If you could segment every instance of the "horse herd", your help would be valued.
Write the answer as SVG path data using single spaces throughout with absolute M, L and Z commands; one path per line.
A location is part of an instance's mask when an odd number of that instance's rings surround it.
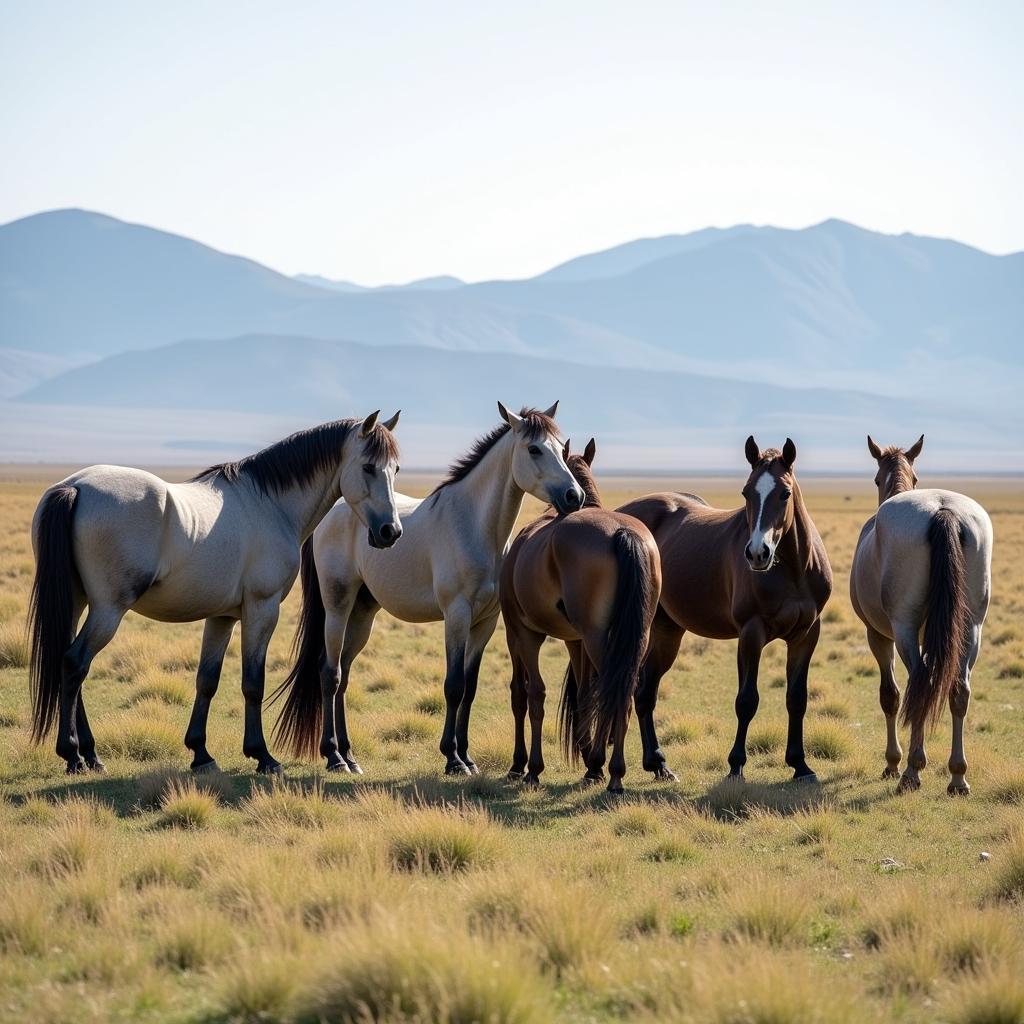
M 302 602 L 293 669 L 275 695 L 285 698 L 275 736 L 298 756 L 322 755 L 329 771 L 361 772 L 349 741 L 345 702 L 350 673 L 381 607 L 404 622 L 444 621 L 446 653 L 445 716 L 440 746 L 449 774 L 475 773 L 468 729 L 483 652 L 502 613 L 512 663 L 511 698 L 516 733 L 509 776 L 536 785 L 544 768 L 542 745 L 545 693 L 538 655 L 546 636 L 563 640 L 569 655 L 559 714 L 565 755 L 586 765 L 585 781 L 603 781 L 608 750 L 609 791 L 622 792 L 625 730 L 635 706 L 646 771 L 674 781 L 658 741 L 654 715 L 661 678 L 673 664 L 686 630 L 711 639 L 738 639 L 737 732 L 728 760 L 732 777 L 743 779 L 747 731 L 758 707 L 758 664 L 766 643 L 786 641 L 787 762 L 797 780 L 815 780 L 802 744 L 808 673 L 833 581 L 829 558 L 795 480 L 796 446 L 762 450 L 748 437 L 745 453 L 751 469 L 738 510 L 717 510 L 693 494 L 653 493 L 613 510 L 604 508 L 591 471 L 596 445 L 574 455 L 559 436 L 554 407 L 515 414 L 499 403 L 501 423 L 477 441 L 426 499 L 395 493 L 398 458 L 394 417 L 338 420 L 297 433 L 249 457 L 211 467 L 186 483 L 171 484 L 143 470 L 97 465 L 75 473 L 44 493 L 32 522 L 36 569 L 30 605 L 32 723 L 37 742 L 56 726 L 56 749 L 70 773 L 102 769 L 81 690 L 93 659 L 111 640 L 128 610 L 162 621 L 205 621 L 194 704 L 184 741 L 196 772 L 217 768 L 207 746 L 207 720 L 233 627 L 240 621 L 245 753 L 263 773 L 280 771 L 263 730 L 266 652 L 284 598 L 301 571 Z M 885 778 L 899 775 L 897 651 L 909 674 L 901 717 L 910 728 L 910 751 L 899 789 L 918 789 L 925 759 L 924 733 L 948 700 L 953 723 L 949 794 L 968 793 L 962 731 L 990 593 L 992 530 L 988 514 L 969 497 L 945 490 L 917 490 L 914 468 L 924 437 L 907 450 L 867 443 L 877 464 L 878 510 L 861 531 L 851 573 L 851 598 L 881 672 L 880 701 L 887 727 Z M 550 506 L 509 544 L 526 492 Z

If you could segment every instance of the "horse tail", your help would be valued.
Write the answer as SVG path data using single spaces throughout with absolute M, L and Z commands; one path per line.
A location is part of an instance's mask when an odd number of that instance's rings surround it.
M 564 677 L 559 710 L 559 737 L 564 757 L 571 764 L 575 765 L 579 763 L 580 755 L 578 728 L 578 681 L 570 658 Z
M 932 518 L 927 534 L 930 547 L 930 577 L 922 656 L 909 678 L 902 711 L 903 723 L 916 727 L 934 725 L 960 673 L 967 644 L 968 614 L 966 572 L 962 543 L 961 525 L 953 510 L 941 509 Z
M 38 743 L 49 733 L 56 717 L 62 679 L 62 661 L 74 638 L 74 586 L 77 574 L 74 562 L 72 531 L 78 488 L 71 486 L 55 486 L 47 492 L 38 509 L 36 525 L 36 568 L 29 602 L 28 631 L 31 645 L 29 679 L 32 708 L 32 740 Z
M 618 580 L 611 611 L 601 669 L 589 690 L 585 723 L 594 743 L 607 744 L 612 738 L 615 724 L 626 721 L 646 651 L 649 624 L 655 610 L 651 602 L 651 568 L 648 549 L 641 536 L 631 529 L 619 528 L 613 536 L 613 548 L 618 570 Z
M 287 691 L 287 696 L 275 726 L 275 737 L 278 743 L 290 748 L 297 757 L 316 757 L 322 721 L 322 706 L 320 672 L 326 653 L 324 636 L 326 616 L 313 552 L 312 537 L 302 544 L 300 573 L 302 594 L 302 604 L 297 628 L 292 647 L 294 665 L 285 680 L 272 696 L 272 704 Z

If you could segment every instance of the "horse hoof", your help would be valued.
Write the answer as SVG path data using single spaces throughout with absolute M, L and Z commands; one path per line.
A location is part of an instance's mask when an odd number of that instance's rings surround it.
M 364 774 L 363 770 L 359 764 L 354 760 L 345 759 L 351 773 L 359 775 Z
M 279 778 L 283 778 L 284 772 L 283 766 L 279 763 L 275 761 L 262 763 L 257 766 L 257 774 Z
M 886 767 L 881 776 L 881 780 L 886 780 L 898 778 L 900 775 L 900 771 L 898 767 Z
M 465 761 L 466 766 L 468 770 L 470 775 L 479 775 L 479 769 L 475 762 L 469 761 Z
M 469 776 L 471 773 L 468 767 L 461 761 L 450 761 L 445 768 L 445 776 Z
M 724 781 L 727 783 L 745 783 L 745 778 L 742 769 L 729 772 Z
M 900 780 L 896 790 L 900 794 L 911 792 L 919 790 L 921 784 L 919 778 L 911 776 L 905 773 Z
M 948 795 L 952 797 L 959 796 L 968 796 L 970 793 L 970 786 L 965 780 L 958 782 L 950 782 L 947 788 Z
M 809 771 L 803 774 L 794 773 L 792 781 L 795 782 L 807 784 L 817 784 L 819 780 L 815 772 L 809 770 Z
M 588 771 L 581 780 L 581 785 L 588 787 L 604 781 L 605 776 L 603 772 L 592 772 Z
M 194 764 L 190 767 L 193 774 L 209 774 L 221 772 L 219 766 L 215 760 L 211 760 L 198 765 Z
M 84 774 L 87 770 L 85 761 L 81 757 L 76 761 L 68 760 L 65 774 L 72 775 Z
M 86 766 L 89 771 L 100 773 L 106 773 L 106 766 L 98 757 L 94 757 L 86 761 Z
M 351 767 L 347 761 L 342 760 L 338 762 L 328 762 L 326 765 L 326 771 L 332 773 L 351 773 Z
M 678 776 L 670 769 L 664 765 L 654 770 L 653 774 L 656 781 L 661 781 L 674 782 L 678 781 Z
M 512 768 L 507 773 L 506 780 L 510 782 L 518 782 L 522 780 L 525 774 L 523 771 Z
M 618 796 L 624 794 L 624 787 L 621 780 L 611 780 L 607 788 L 607 793 Z
M 529 773 L 524 776 L 523 783 L 527 786 L 534 789 L 539 788 L 540 784 L 539 776 L 531 773 Z

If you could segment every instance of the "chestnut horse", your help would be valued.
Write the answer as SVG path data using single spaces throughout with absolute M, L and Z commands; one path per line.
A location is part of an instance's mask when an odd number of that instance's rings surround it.
M 715 639 L 738 638 L 738 693 L 735 704 L 738 725 L 735 742 L 728 758 L 731 778 L 743 779 L 747 731 L 759 704 L 757 677 L 762 650 L 769 641 L 782 638 L 787 644 L 787 708 L 789 721 L 785 760 L 794 770 L 794 779 L 815 781 L 815 774 L 805 761 L 802 723 L 806 712 L 808 668 L 820 634 L 820 614 L 832 591 L 832 573 L 826 550 L 805 505 L 793 471 L 797 448 L 789 438 L 782 449 L 760 451 L 753 437 L 747 438 L 745 454 L 752 471 L 742 491 L 746 506 L 732 511 L 715 509 L 695 495 L 667 493 L 648 495 L 618 509 L 644 522 L 654 535 L 661 553 L 663 585 L 659 609 L 652 627 L 650 648 L 637 691 L 636 708 L 641 731 L 644 769 L 663 775 L 667 769 L 657 739 L 653 716 L 660 681 L 676 658 L 684 631 Z
M 660 593 L 661 576 L 658 549 L 650 530 L 629 516 L 602 508 L 597 487 L 590 470 L 597 446 L 592 438 L 583 455 L 570 455 L 567 441 L 562 455 L 585 495 L 583 509 L 564 516 L 550 509 L 518 534 L 501 568 L 499 595 L 512 665 L 511 697 L 515 723 L 515 746 L 509 778 L 521 778 L 535 786 L 544 767 L 542 750 L 545 686 L 539 667 L 539 652 L 547 635 L 564 640 L 571 656 L 562 703 L 561 735 L 564 751 L 575 762 L 582 755 L 588 768 L 584 781 L 601 781 L 608 743 L 614 748 L 609 764 L 609 792 L 622 793 L 625 770 L 624 743 L 630 709 Z M 531 725 L 531 748 L 527 755 L 524 723 L 528 711 Z
M 911 728 L 910 753 L 898 790 L 917 790 L 926 761 L 924 734 L 928 722 L 934 722 L 948 698 L 953 723 L 949 795 L 967 795 L 970 790 L 965 778 L 967 764 L 963 747 L 963 728 L 970 698 L 970 675 L 980 651 L 981 635 L 991 595 L 992 526 L 988 514 L 977 502 L 957 492 L 933 489 L 916 490 L 917 478 L 912 465 L 923 448 L 923 436 L 907 451 L 894 446 L 882 449 L 868 436 L 868 448 L 877 465 L 878 510 L 863 527 L 855 552 L 850 581 L 852 606 L 866 626 L 868 643 L 881 671 L 880 702 L 887 724 L 886 768 L 882 778 L 897 777 L 902 754 L 896 730 L 900 696 L 894 673 L 896 650 L 909 673 L 902 721 Z

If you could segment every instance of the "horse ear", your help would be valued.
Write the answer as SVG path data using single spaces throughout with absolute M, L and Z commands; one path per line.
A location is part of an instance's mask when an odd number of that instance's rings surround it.
M 782 458 L 784 463 L 788 469 L 792 468 L 795 462 L 797 452 L 795 444 L 791 439 L 787 437 L 783 449 Z
M 596 443 L 593 437 L 589 441 L 584 452 L 584 460 L 588 466 L 592 466 L 596 452 Z
M 571 439 L 567 438 L 563 446 L 562 452 L 563 460 L 566 461 L 569 459 L 570 451 L 570 440 Z
M 911 448 L 906 451 L 905 455 L 909 462 L 913 463 L 920 454 L 923 448 L 924 439 L 924 435 L 922 434 L 916 443 Z
M 397 425 L 400 416 L 401 410 L 398 410 L 390 419 L 382 425 L 389 431 L 393 431 Z
M 548 417 L 553 419 L 557 412 L 559 402 L 557 399 L 549 409 L 545 410 L 544 414 Z
M 377 422 L 380 411 L 379 409 L 366 417 L 362 423 L 359 432 L 359 439 L 365 438 L 374 428 Z
M 502 419 L 515 431 L 518 431 L 521 423 L 521 417 L 510 411 L 499 401 L 498 403 L 498 409 Z
M 747 440 L 745 447 L 745 454 L 748 462 L 752 467 L 756 466 L 760 456 L 760 450 L 752 434 Z
M 882 457 L 882 451 L 879 445 L 874 441 L 869 434 L 867 437 L 868 450 L 871 455 L 876 461 L 880 461 Z

